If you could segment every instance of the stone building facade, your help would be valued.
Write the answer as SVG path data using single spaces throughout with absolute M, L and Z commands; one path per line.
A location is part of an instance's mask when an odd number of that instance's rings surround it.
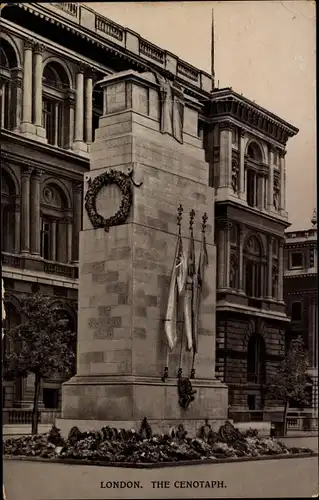
M 7 318 L 4 328 L 9 328 L 22 320 L 19 298 L 25 293 L 40 291 L 50 296 L 69 320 L 72 328 L 77 329 L 78 239 L 82 224 L 83 176 L 89 169 L 91 147 L 103 108 L 103 94 L 98 84 L 103 77 L 122 71 L 152 72 L 175 81 L 187 96 L 203 103 L 196 126 L 192 126 L 195 142 L 201 139 L 209 166 L 209 182 L 215 194 L 215 242 L 217 246 L 216 347 L 216 375 L 229 386 L 230 405 L 242 408 L 260 408 L 263 404 L 263 383 L 284 354 L 284 333 L 288 321 L 283 300 L 283 254 L 284 232 L 288 225 L 285 197 L 285 156 L 287 140 L 298 132 L 296 128 L 230 89 L 216 89 L 211 76 L 181 60 L 175 55 L 152 44 L 135 33 L 105 18 L 82 4 L 70 3 L 1 4 L 0 32 L 1 40 L 1 179 L 2 275 L 5 281 Z M 31 405 L 33 391 L 32 377 L 4 385 L 4 404 L 8 407 Z M 52 380 L 44 382 L 42 399 L 44 406 L 51 408 L 59 406 L 60 380 Z M 142 107 L 146 115 L 151 116 L 153 109 L 151 93 Z
M 276 366 L 285 354 L 285 330 L 288 322 L 283 297 L 283 269 L 284 231 L 289 226 L 286 208 L 286 170 L 285 159 L 287 139 L 298 133 L 296 129 L 230 89 L 213 91 L 210 114 L 210 131 L 208 137 L 208 153 L 211 157 L 212 175 L 212 184 L 215 188 L 215 213 L 217 252 L 216 341 L 216 374 L 229 386 L 229 405 L 234 409 L 263 410 L 269 402 L 265 400 L 264 390 L 267 379 L 276 371 Z
M 309 359 L 310 367 L 309 374 L 312 380 L 312 407 L 318 416 L 318 320 L 317 316 L 318 302 L 318 284 L 317 275 L 318 271 L 317 252 L 317 216 L 315 211 L 311 221 L 312 226 L 309 229 L 300 231 L 287 231 L 286 236 L 285 245 L 284 296 L 287 306 L 287 313 L 291 319 L 286 332 L 286 345 L 287 349 L 292 339 L 301 336 L 309 353 Z

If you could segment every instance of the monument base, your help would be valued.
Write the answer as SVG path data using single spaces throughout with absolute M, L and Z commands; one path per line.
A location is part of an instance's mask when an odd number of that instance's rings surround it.
M 106 425 L 128 429 L 138 429 L 143 418 L 147 418 L 154 432 L 167 432 L 171 426 L 182 422 L 191 435 L 202 425 L 205 419 L 216 422 L 217 429 L 227 419 L 228 407 L 228 387 L 217 379 L 210 380 L 198 379 L 191 380 L 193 388 L 196 392 L 195 399 L 185 410 L 180 405 L 176 378 L 169 378 L 163 383 L 160 378 L 130 376 L 76 376 L 63 384 L 62 395 L 62 418 L 57 421 L 57 426 L 66 434 L 72 426 L 76 425 L 82 430 L 96 430 Z

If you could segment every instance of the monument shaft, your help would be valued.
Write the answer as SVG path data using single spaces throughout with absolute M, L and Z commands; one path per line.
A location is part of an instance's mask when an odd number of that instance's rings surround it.
M 77 375 L 63 385 L 62 419 L 76 419 L 81 421 L 116 422 L 122 426 L 131 425 L 145 417 L 159 427 L 177 421 L 197 422 L 206 419 L 224 419 L 227 415 L 227 388 L 215 378 L 215 322 L 216 250 L 214 242 L 214 190 L 208 185 L 209 169 L 198 133 L 198 114 L 201 104 L 191 97 L 181 98 L 180 92 L 170 92 L 171 99 L 163 104 L 163 91 L 154 75 L 149 73 L 139 74 L 131 71 L 107 77 L 101 84 L 104 90 L 104 111 L 92 150 L 91 171 L 85 175 L 84 192 L 92 191 L 95 179 L 107 178 L 110 182 L 96 193 L 93 209 L 106 220 L 115 215 L 115 225 L 119 217 L 122 222 L 106 229 L 93 227 L 89 209 L 84 211 L 83 230 L 80 235 L 79 284 L 79 303 Z M 178 343 L 168 358 L 168 377 L 165 383 L 161 379 L 166 361 L 167 346 L 164 325 L 170 279 L 176 246 L 177 235 L 176 214 L 180 203 L 184 209 L 181 230 L 183 243 L 187 249 L 189 238 L 189 212 L 195 210 L 194 236 L 197 261 L 200 249 L 202 216 L 206 212 L 208 216 L 206 235 L 208 259 L 200 311 L 198 347 L 195 364 L 196 378 L 191 381 L 197 391 L 195 399 L 185 411 L 178 403 L 177 378 L 181 349 L 182 323 L 178 324 Z M 185 378 L 191 375 L 192 353 L 185 350 L 186 342 L 184 338 L 181 367 Z M 111 182 L 123 173 L 121 186 Z M 167 128 L 167 117 L 171 117 L 172 133 Z M 166 121 L 165 131 L 160 123 L 164 112 Z

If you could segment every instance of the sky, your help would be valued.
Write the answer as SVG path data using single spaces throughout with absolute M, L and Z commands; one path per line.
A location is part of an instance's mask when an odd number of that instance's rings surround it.
M 317 204 L 316 173 L 316 81 L 315 52 L 316 42 L 315 19 L 315 2 L 310 0 L 286 1 L 231 1 L 151 2 L 112 3 L 104 2 L 92 2 L 88 6 L 123 26 L 128 27 L 156 45 L 173 53 L 198 68 L 210 73 L 211 67 L 211 29 L 212 9 L 214 9 L 215 29 L 215 75 L 219 88 L 230 87 L 298 128 L 299 134 L 288 141 L 286 160 L 287 180 L 287 208 L 291 225 L 290 230 L 310 228 L 313 211 Z

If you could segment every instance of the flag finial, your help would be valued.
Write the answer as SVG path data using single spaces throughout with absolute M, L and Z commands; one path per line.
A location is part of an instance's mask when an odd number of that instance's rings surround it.
M 181 223 L 183 211 L 183 206 L 180 204 L 177 211 L 178 215 L 177 216 L 177 224 L 179 227 L 179 228 L 181 227 Z
M 205 233 L 206 232 L 206 228 L 207 224 L 206 225 L 208 218 L 206 211 L 202 217 L 202 233 Z
M 193 229 L 194 220 L 195 216 L 195 212 L 193 208 L 190 212 L 190 215 L 189 228 L 192 232 Z

